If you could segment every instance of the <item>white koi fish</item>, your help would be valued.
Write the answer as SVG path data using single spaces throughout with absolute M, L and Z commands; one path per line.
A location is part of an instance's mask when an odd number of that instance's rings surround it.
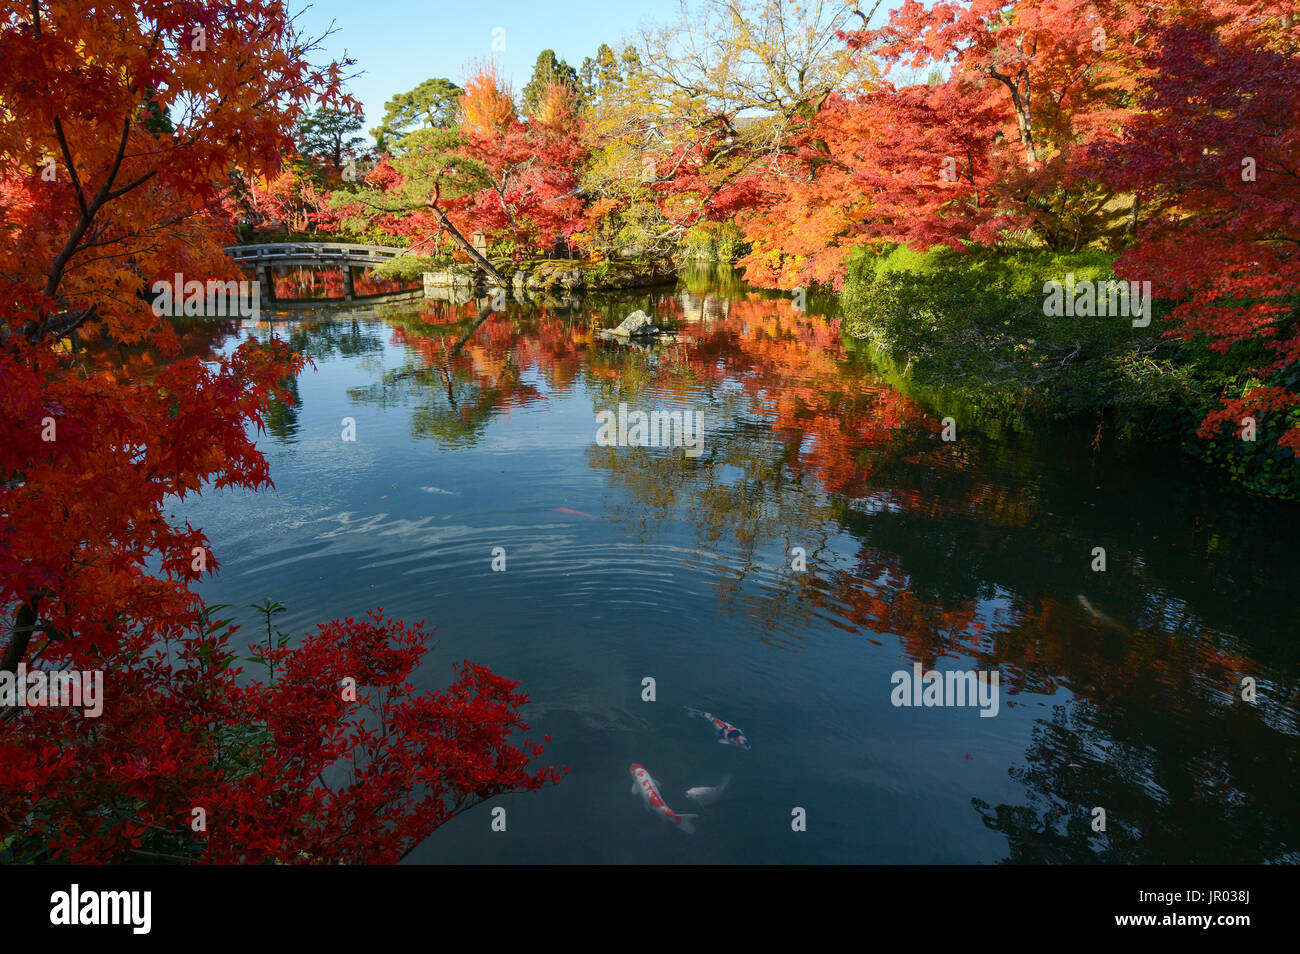
M 702 806 L 710 805 L 718 800 L 731 780 L 731 776 L 727 776 L 718 787 L 694 787 L 686 790 L 685 795 Z
M 698 816 L 691 814 L 677 814 L 668 807 L 661 795 L 656 784 L 643 765 L 639 763 L 632 763 L 629 768 L 634 781 L 632 788 L 632 793 L 641 795 L 648 809 L 673 824 L 681 830 L 689 834 L 694 834 L 693 820 Z
M 719 743 L 736 745 L 746 750 L 750 749 L 750 744 L 742 731 L 737 727 L 717 717 L 710 713 L 689 707 L 685 707 L 688 714 L 694 717 L 702 718 L 710 722 L 714 727 L 717 733 Z
M 1088 599 L 1083 594 L 1078 594 L 1077 598 L 1081 606 L 1100 623 L 1114 628 L 1125 629 L 1122 625 L 1107 615 L 1095 609 Z

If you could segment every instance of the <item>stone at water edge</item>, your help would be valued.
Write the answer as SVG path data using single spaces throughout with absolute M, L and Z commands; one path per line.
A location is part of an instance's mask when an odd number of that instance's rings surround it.
M 631 337 L 652 336 L 660 333 L 652 320 L 643 310 L 638 310 L 627 316 L 615 329 L 608 329 L 611 334 L 622 337 Z

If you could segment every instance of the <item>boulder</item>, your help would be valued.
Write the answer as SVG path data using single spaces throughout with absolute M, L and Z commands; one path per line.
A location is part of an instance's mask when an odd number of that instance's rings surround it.
M 619 337 L 648 337 L 657 335 L 660 331 L 655 325 L 653 320 L 643 310 L 638 310 L 627 316 L 615 329 L 607 329 L 610 334 Z

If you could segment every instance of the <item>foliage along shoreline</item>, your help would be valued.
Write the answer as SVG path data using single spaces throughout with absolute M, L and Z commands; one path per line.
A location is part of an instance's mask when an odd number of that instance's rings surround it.
M 1198 435 L 1196 425 L 1216 408 L 1215 395 L 1244 398 L 1252 381 L 1251 348 L 1225 354 L 1167 333 L 1171 302 L 1155 300 L 1151 323 L 1138 329 L 1123 315 L 1044 315 L 1043 276 L 1070 276 L 1082 284 L 1115 282 L 1118 253 L 1097 249 L 1061 254 L 1026 245 L 1018 248 L 973 247 L 962 253 L 941 245 L 920 253 L 905 245 L 883 243 L 855 250 L 845 261 L 842 279 L 813 288 L 838 300 L 843 338 L 866 343 L 865 355 L 889 381 L 936 411 L 960 406 L 963 416 L 982 426 L 1023 430 L 1059 424 L 1085 424 L 1124 440 L 1159 441 L 1213 466 L 1249 494 L 1300 501 L 1300 474 L 1276 447 L 1289 417 L 1274 417 L 1245 442 L 1234 434 Z M 729 223 L 690 231 L 676 259 L 492 259 L 508 282 L 533 295 L 550 296 L 654 287 L 679 281 L 691 265 L 733 267 L 751 250 L 740 229 Z M 484 284 L 481 271 L 453 255 L 399 257 L 374 269 L 384 279 Z M 331 233 L 312 233 L 280 241 L 344 241 Z
M 1284 417 L 1262 422 L 1254 440 L 1241 440 L 1236 432 L 1197 435 L 1195 425 L 1215 408 L 1216 395 L 1243 396 L 1252 381 L 1250 355 L 1222 354 L 1166 333 L 1171 303 L 1156 300 L 1149 325 L 1136 328 L 1127 315 L 1044 316 L 1043 275 L 1071 275 L 1080 282 L 1113 282 L 1115 254 L 1094 250 L 1074 254 L 1029 250 L 978 250 L 963 254 L 941 247 L 922 254 L 899 245 L 851 257 L 841 298 L 843 336 L 863 343 L 866 356 L 889 381 L 937 412 L 956 410 L 986 428 L 1025 430 L 1080 423 L 1123 440 L 1166 443 L 1223 471 L 1248 494 L 1300 500 L 1300 474 L 1275 443 L 1287 423 Z
M 1108 412 L 1121 433 L 1167 436 L 1225 468 L 1250 491 L 1291 498 L 1300 476 L 1300 179 L 1290 159 L 1300 142 L 1300 20 L 1279 0 L 1210 0 L 1206 2 L 942 0 L 901 5 L 879 27 L 849 7 L 756 5 L 733 17 L 717 5 L 686 6 L 679 20 L 616 48 L 604 43 L 576 69 L 545 49 L 520 96 L 490 59 L 469 64 L 463 85 L 437 77 L 389 100 L 373 154 L 351 156 L 360 117 L 318 112 L 302 125 L 297 159 L 275 180 L 238 179 L 226 205 L 234 218 L 255 223 L 269 215 L 365 241 L 391 237 L 481 266 L 561 254 L 595 264 L 629 259 L 735 261 L 751 285 L 787 291 L 827 286 L 885 309 L 877 321 L 848 323 L 930 384 L 946 377 L 990 404 L 1036 406 L 1050 416 Z M 1034 312 L 1028 290 L 1073 274 L 1062 255 L 1082 255 L 1081 272 L 1150 285 L 1159 313 L 1143 334 L 1126 337 Z M 926 254 L 946 248 L 973 255 L 969 301 L 952 289 L 907 288 L 898 268 L 877 287 L 862 276 L 863 263 L 902 245 Z M 958 314 L 989 297 L 1007 334 L 972 316 L 968 325 L 932 318 L 908 329 L 903 294 L 917 295 L 914 315 L 935 311 L 939 296 Z M 1018 275 L 1016 308 L 998 303 L 995 257 Z M 940 284 L 960 281 L 953 266 L 928 272 Z M 944 348 L 971 352 L 964 363 L 944 355 Z

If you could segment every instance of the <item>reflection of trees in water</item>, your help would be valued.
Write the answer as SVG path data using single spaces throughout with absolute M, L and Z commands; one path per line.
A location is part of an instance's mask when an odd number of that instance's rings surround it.
M 1294 680 L 1232 648 L 1239 641 L 1208 629 L 1181 600 L 1153 589 L 1134 626 L 1094 618 L 1075 601 L 1060 603 L 1050 597 L 1015 598 L 1009 624 L 990 633 L 996 648 L 971 652 L 980 668 L 998 667 L 1009 692 L 1069 690 L 1078 698 L 1055 708 L 1051 720 L 1038 720 L 1024 766 L 1011 769 L 1010 776 L 1025 786 L 1025 805 L 974 803 L 986 825 L 1007 835 L 1010 861 L 1046 862 L 1253 863 L 1300 851 L 1300 830 L 1294 814 L 1299 778 Z M 1262 683 L 1257 705 L 1240 701 L 1241 678 L 1253 674 Z M 1096 805 L 1107 811 L 1107 832 L 1092 833 L 1090 811 Z
M 275 335 L 285 338 L 293 349 L 317 362 L 336 356 L 348 357 L 382 353 L 384 343 L 377 330 L 383 327 L 369 322 L 364 325 L 356 318 L 348 318 L 345 310 L 339 315 L 321 318 L 306 317 L 293 323 L 261 322 L 249 328 L 249 336 L 264 341 Z M 269 403 L 265 417 L 266 430 L 279 442 L 291 444 L 296 438 L 301 407 L 301 397 L 297 377 L 288 377 L 280 385 L 291 397 L 291 404 L 274 396 Z
M 630 534 L 648 540 L 662 533 L 666 518 L 675 517 L 692 528 L 702 549 L 721 555 L 724 561 L 711 567 L 710 578 L 720 600 L 728 606 L 744 590 L 747 579 L 769 559 L 763 552 L 777 546 L 803 545 L 813 562 L 827 545 L 832 511 L 827 501 L 804 480 L 791 474 L 786 467 L 788 448 L 759 422 L 728 418 L 728 406 L 736 398 L 725 398 L 698 411 L 706 415 L 703 453 L 696 459 L 687 458 L 680 448 L 633 448 L 590 446 L 585 453 L 592 467 L 603 471 L 634 502 L 611 518 L 627 527 Z M 747 600 L 773 601 L 783 608 L 772 619 L 806 618 L 813 609 L 797 600 L 803 577 L 789 573 L 778 587 L 747 595 Z M 633 394 L 620 392 L 610 395 L 615 407 L 620 399 L 629 401 L 629 409 L 652 409 Z
M 1093 454 L 1086 441 L 1016 443 L 987 440 L 965 426 L 957 443 L 940 442 L 938 420 L 846 358 L 832 329 L 778 298 L 737 294 L 724 307 L 700 306 L 680 294 L 638 299 L 635 306 L 676 321 L 679 341 L 648 353 L 596 340 L 591 329 L 616 323 L 633 306 L 587 301 L 580 312 L 534 305 L 482 317 L 477 304 L 396 306 L 385 317 L 409 357 L 354 399 L 410 405 L 415 433 L 454 448 L 477 441 L 499 409 L 542 400 L 533 375 L 561 395 L 580 383 L 593 400 L 593 442 L 585 456 L 630 502 L 615 518 L 646 540 L 683 526 L 719 561 L 710 574 L 723 605 L 761 621 L 762 637 L 789 643 L 816 618 L 875 642 L 896 637 L 905 657 L 929 667 L 999 668 L 1007 706 L 1025 692 L 1074 695 L 1037 724 L 1025 764 L 1011 773 L 1026 788 L 1024 805 L 976 805 L 987 825 L 1007 835 L 1010 861 L 1255 861 L 1297 852 L 1296 679 L 1300 614 L 1287 573 L 1298 517 L 1291 511 L 1169 477 L 1167 461 Z M 632 410 L 688 408 L 706 413 L 705 448 L 697 460 L 678 449 L 594 446 L 595 413 L 622 403 Z M 809 573 L 772 572 L 771 555 L 796 545 L 807 549 Z M 1261 680 L 1259 707 L 1238 701 L 1244 674 Z M 1108 811 L 1108 832 L 1092 833 L 1089 810 L 1098 804 Z M 1090 571 L 1092 547 L 1106 547 L 1108 571 Z M 847 563 L 839 555 L 847 538 L 857 549 Z
M 374 386 L 350 390 L 352 399 L 376 404 L 413 406 L 412 425 L 414 436 L 437 439 L 448 448 L 467 446 L 477 442 L 494 416 L 505 408 L 527 406 L 545 398 L 539 388 L 523 379 L 528 375 L 539 375 L 555 394 L 567 393 L 580 378 L 590 384 L 603 378 L 639 373 L 616 348 L 596 344 L 595 330 L 610 323 L 623 307 L 607 296 L 591 296 L 580 311 L 567 307 L 551 308 L 541 299 L 493 313 L 489 298 L 457 304 L 446 301 L 399 302 L 376 310 L 392 328 L 394 341 L 404 347 L 407 356 L 400 367 L 385 372 Z M 653 308 L 653 296 L 645 296 L 642 307 Z
M 278 266 L 272 265 L 270 269 L 275 298 L 281 300 L 343 299 L 346 291 L 342 266 Z M 378 278 L 372 268 L 353 266 L 353 291 L 356 296 L 382 295 L 418 289 L 421 283 L 417 281 Z
M 1026 765 L 1010 772 L 1027 789 L 1024 805 L 975 805 L 988 826 L 1007 834 L 1011 861 L 1257 862 L 1300 850 L 1293 806 L 1300 788 L 1297 760 L 1295 648 L 1278 640 L 1279 624 L 1294 618 L 1293 594 L 1285 573 L 1260 572 L 1260 567 L 1287 567 L 1289 534 L 1267 534 L 1264 528 L 1286 517 L 1269 507 L 1208 509 L 1198 485 L 1162 481 L 1159 495 L 1134 461 L 1072 460 L 1063 452 L 988 444 L 971 436 L 959 454 L 940 446 L 924 460 L 873 452 L 873 475 L 888 487 L 891 507 L 846 506 L 840 516 L 846 529 L 864 542 L 852 567 L 832 573 L 809 593 L 866 632 L 897 634 L 907 657 L 931 668 L 948 656 L 948 667 L 999 668 L 1004 694 L 1071 692 L 1077 698 L 1037 727 Z M 1258 707 L 1240 702 L 1241 678 L 1258 677 L 1262 688 Z M 1108 833 L 1092 833 L 1090 809 L 1098 805 L 1108 812 Z M 1091 547 L 1106 546 L 1108 571 L 1091 572 Z
M 422 282 L 402 279 L 381 278 L 375 275 L 371 267 L 356 269 L 354 276 L 354 294 L 358 296 L 383 295 L 421 288 Z
M 730 425 L 707 434 L 706 453 L 696 461 L 654 450 L 591 448 L 587 457 L 633 499 L 645 532 L 656 532 L 663 517 L 684 512 L 704 545 L 715 550 L 726 537 L 736 555 L 717 586 L 729 603 L 755 569 L 763 543 L 821 541 L 839 529 L 861 541 L 852 565 L 837 567 L 810 558 L 810 574 L 794 589 L 791 574 L 746 601 L 768 630 L 792 629 L 814 612 L 843 629 L 897 638 L 907 658 L 929 667 L 999 668 L 1008 705 L 1021 693 L 1069 691 L 1077 697 L 1037 726 L 1026 764 L 1011 773 L 1026 789 L 1027 805 L 976 806 L 988 826 L 1007 834 L 1011 861 L 1253 861 L 1292 857 L 1300 848 L 1293 807 L 1297 797 L 1295 647 L 1276 638 L 1296 629 L 1296 606 L 1286 574 L 1259 569 L 1292 565 L 1288 543 L 1296 516 L 1264 504 L 1214 506 L 1199 484 L 1170 480 L 1131 457 L 1110 459 L 1047 444 L 1016 446 L 985 441 L 973 433 L 951 445 L 939 441 L 936 423 L 840 360 L 773 301 L 733 301 L 726 316 L 683 330 L 689 343 L 657 364 L 635 363 L 598 396 L 601 408 L 669 390 L 672 361 L 685 361 L 711 407 Z M 1240 701 L 1241 677 L 1257 676 L 1269 697 L 1253 707 Z M 1108 810 L 1108 832 L 1092 833 L 1090 809 L 1097 804 Z M 1108 572 L 1091 572 L 1091 550 L 1107 547 Z
M 283 332 L 292 347 L 315 360 L 322 360 L 336 356 L 346 357 L 382 353 L 384 347 L 382 335 L 384 325 L 369 321 L 364 324 L 354 317 L 350 318 L 346 310 L 341 310 L 336 317 L 316 320 L 302 320 L 285 327 Z
M 795 312 L 789 301 L 753 296 L 732 300 L 726 309 L 703 308 L 704 321 L 688 321 L 679 327 L 680 343 L 650 355 L 613 346 L 592 367 L 593 413 L 627 403 L 630 410 L 683 406 L 705 416 L 704 452 L 694 461 L 675 449 L 589 447 L 586 457 L 634 501 L 627 523 L 640 522 L 645 535 L 657 533 L 661 519 L 680 512 L 699 538 L 700 546 L 724 558 L 711 577 L 723 602 L 732 606 L 748 580 L 779 549 L 783 567 L 789 567 L 789 547 L 803 546 L 812 569 L 828 557 L 829 538 L 836 534 L 836 504 L 824 491 L 861 490 L 870 477 L 856 459 L 866 444 L 898 441 L 897 429 L 918 412 L 903 397 L 873 387 L 858 369 L 847 367 L 824 323 Z M 825 608 L 805 598 L 817 577 L 781 569 L 773 585 L 744 591 L 746 610 L 768 621 L 763 638 L 776 629 L 793 630 Z
M 1067 451 L 990 444 L 970 435 L 956 448 L 938 447 L 924 459 L 869 452 L 890 506 L 865 507 L 846 501 L 840 516 L 846 529 L 864 542 L 852 567 L 825 575 L 827 585 L 810 588 L 810 599 L 836 609 L 862 632 L 896 634 L 908 658 L 924 664 L 1000 669 L 1004 695 L 1012 705 L 1018 693 L 1070 691 L 1077 699 L 1037 726 L 1026 764 L 1010 774 L 1026 788 L 1026 805 L 975 805 L 988 826 L 1006 834 L 1012 861 L 1256 862 L 1300 850 L 1293 806 L 1300 791 L 1296 759 L 1296 648 L 1277 634 L 1294 630 L 1293 589 L 1285 574 L 1259 568 L 1290 566 L 1286 515 L 1270 506 L 1209 508 L 1200 485 L 1153 480 L 1134 461 L 1071 459 Z M 1259 707 L 1240 702 L 1241 678 L 1250 674 L 1261 682 Z M 1092 833 L 1090 810 L 1098 805 L 1108 812 L 1108 833 Z M 1106 546 L 1108 571 L 1091 572 L 1091 547 Z
M 270 400 L 264 418 L 266 430 L 279 443 L 294 443 L 298 432 L 301 397 L 296 376 L 290 375 L 280 382 L 281 388 L 291 396 L 291 402 L 285 402 L 274 396 Z
M 481 301 L 457 306 L 447 302 L 421 302 L 408 306 L 395 305 L 382 310 L 395 342 L 403 346 L 406 354 L 400 366 L 383 371 L 374 385 L 349 389 L 350 399 L 383 407 L 402 406 L 411 407 L 411 434 L 417 439 L 432 439 L 449 449 L 471 446 L 481 438 L 492 418 L 503 408 L 525 406 L 543 398 L 539 388 L 522 380 L 528 366 L 506 342 L 519 337 L 508 312 L 492 313 Z
M 1121 636 L 1150 627 L 1234 658 L 1265 658 L 1281 672 L 1295 670 L 1296 648 L 1276 635 L 1294 629 L 1297 621 L 1291 583 L 1284 572 L 1261 572 L 1261 567 L 1286 567 L 1291 559 L 1283 512 L 1265 505 L 1251 513 L 1209 511 L 1196 500 L 1201 488 L 1167 482 L 1158 496 L 1146 491 L 1145 475 L 1134 469 L 1102 474 L 1053 450 L 1013 449 L 967 437 L 961 448 L 938 446 L 925 457 L 913 457 L 902 442 L 897 457 L 882 452 L 887 446 L 870 451 L 872 474 L 886 490 L 876 492 L 889 506 L 864 506 L 862 501 L 845 503 L 840 516 L 846 530 L 871 544 L 859 553 L 859 564 L 831 589 L 843 598 L 856 580 L 877 578 L 885 572 L 928 600 L 952 607 L 1003 596 L 1004 614 L 1025 625 L 1045 613 L 1024 637 L 1038 646 L 1063 627 L 1082 627 Z M 1106 546 L 1107 572 L 1091 572 L 1092 547 Z M 938 655 L 951 646 L 921 642 L 912 647 L 918 658 Z M 873 614 L 866 612 L 858 622 L 870 627 Z
M 472 357 L 464 355 L 450 358 L 440 366 L 426 367 L 416 358 L 405 361 L 400 367 L 383 371 L 379 381 L 367 387 L 348 389 L 351 400 L 382 406 L 411 406 L 411 433 L 416 439 L 435 439 L 440 446 L 451 449 L 472 446 L 481 438 L 492 418 L 504 407 L 525 405 L 542 398 L 538 389 L 522 381 L 522 369 L 514 358 L 506 358 L 490 373 L 480 373 L 472 365 Z
M 344 294 L 343 272 L 339 267 L 287 266 L 271 266 L 269 272 L 275 298 L 288 300 L 303 299 L 342 298 Z
M 1281 732 L 1262 717 L 1262 709 L 1229 697 L 1207 698 L 1202 692 L 1158 692 L 1154 695 L 1131 694 L 1124 703 L 1098 705 L 1086 700 L 1055 706 L 1051 718 L 1037 720 L 1023 766 L 1012 768 L 1009 774 L 1026 788 L 1026 804 L 992 806 L 978 798 L 971 801 L 986 826 L 1007 836 L 1009 863 L 1250 863 L 1300 860 L 1300 820 L 1296 816 L 1298 764 L 1295 732 Z M 1091 830 L 1095 806 L 1106 810 L 1106 832 Z

